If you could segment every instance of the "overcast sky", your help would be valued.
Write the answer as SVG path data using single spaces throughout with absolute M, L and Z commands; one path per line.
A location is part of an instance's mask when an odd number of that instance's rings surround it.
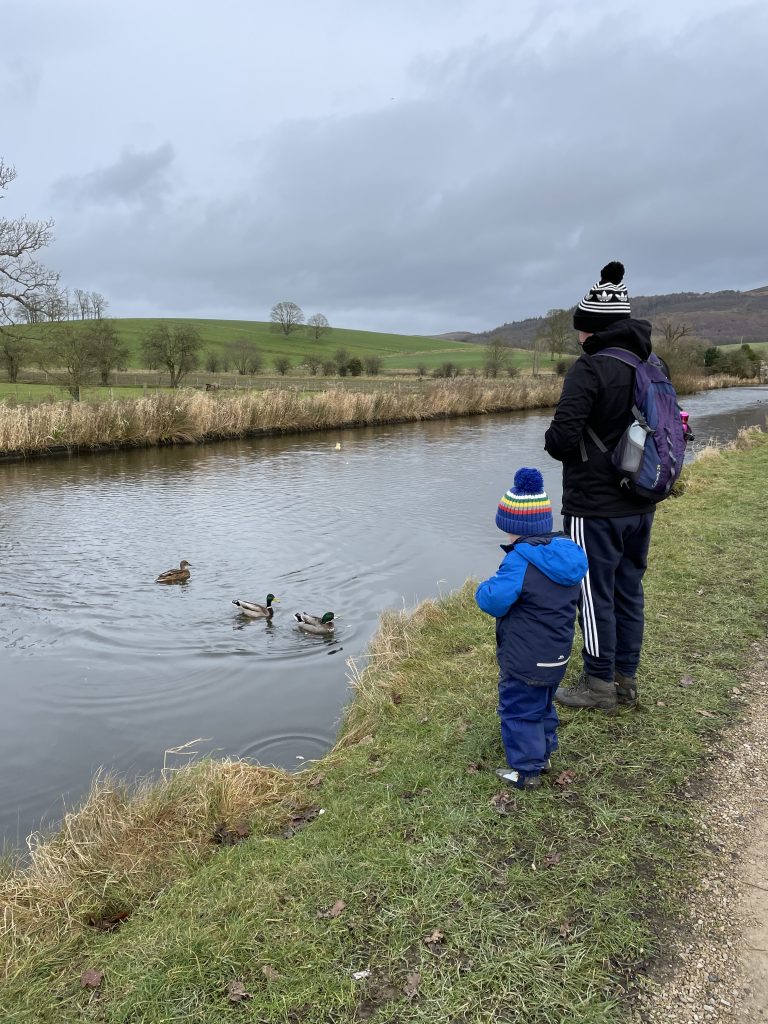
M 768 130 L 768 3 L 731 0 L 590 0 L 217 0 L 131 0 L 3 0 L 0 69 L 0 154 L 19 172 L 0 208 L 4 216 L 54 217 L 56 241 L 45 257 L 67 285 L 105 293 L 113 316 L 178 315 L 266 320 L 273 302 L 287 298 L 341 326 L 420 333 L 483 328 L 577 303 L 608 259 L 623 259 L 630 295 L 685 290 L 747 289 L 768 283 Z

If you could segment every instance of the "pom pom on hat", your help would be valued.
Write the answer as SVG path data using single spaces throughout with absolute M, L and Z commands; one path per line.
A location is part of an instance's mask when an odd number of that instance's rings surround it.
M 523 467 L 516 472 L 513 484 L 513 489 L 516 494 L 537 494 L 543 492 L 543 478 L 541 473 L 538 469 Z
M 625 273 L 624 265 L 619 261 L 611 261 L 600 271 L 600 283 L 611 283 L 617 285 L 622 283 Z
M 523 536 L 550 533 L 553 527 L 551 503 L 544 490 L 542 473 L 537 469 L 524 467 L 516 472 L 512 486 L 504 495 L 498 505 L 496 516 L 496 525 L 504 532 Z

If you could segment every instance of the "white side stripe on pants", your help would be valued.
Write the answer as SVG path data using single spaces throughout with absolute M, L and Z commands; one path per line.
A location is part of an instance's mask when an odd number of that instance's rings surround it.
M 599 657 L 599 646 L 598 633 L 590 582 L 589 570 L 581 582 L 582 604 L 582 617 L 585 647 L 588 653 L 595 657 Z M 584 521 L 582 517 L 571 517 L 571 537 L 587 554 L 584 536 Z

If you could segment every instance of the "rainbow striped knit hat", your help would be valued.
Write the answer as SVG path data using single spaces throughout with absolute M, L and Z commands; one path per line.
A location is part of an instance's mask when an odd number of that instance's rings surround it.
M 496 524 L 503 532 L 520 535 L 533 535 L 551 532 L 553 527 L 552 510 L 551 502 L 544 490 L 542 474 L 538 469 L 523 467 L 516 472 L 512 486 L 501 499 L 496 515 Z

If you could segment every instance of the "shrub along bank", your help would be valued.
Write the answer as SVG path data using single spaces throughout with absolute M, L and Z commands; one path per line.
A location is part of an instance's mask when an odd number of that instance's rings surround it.
M 56 452 L 188 443 L 273 433 L 287 433 L 396 422 L 414 421 L 554 406 L 563 384 L 557 377 L 516 379 L 502 382 L 462 381 L 435 381 L 418 391 L 395 384 L 384 390 L 353 392 L 338 388 L 310 394 L 289 388 L 217 394 L 190 390 L 171 391 L 133 400 L 93 403 L 60 402 L 29 406 L 0 406 L 0 454 L 26 456 Z
M 83 403 L 68 401 L 8 405 L 0 402 L 0 458 L 18 458 L 129 447 L 195 443 L 265 434 L 290 433 L 551 407 L 558 401 L 563 381 L 553 375 L 502 380 L 473 379 L 437 380 L 420 385 L 378 382 L 367 390 L 351 391 L 339 386 L 311 394 L 289 386 L 258 391 L 210 392 L 188 389 L 159 392 L 142 398 Z M 688 380 L 681 392 L 728 386 L 729 379 L 712 377 Z
M 9 873 L 1 885 L 5 911 L 0 953 L 6 976 L 0 995 L 0 1017 L 24 1024 L 83 1022 L 342 1022 L 359 1020 L 591 1024 L 619 1020 L 632 979 L 659 947 L 653 921 L 680 909 L 682 890 L 700 863 L 695 800 L 684 784 L 718 769 L 701 761 L 709 737 L 745 709 L 738 689 L 752 640 L 764 635 L 768 612 L 768 550 L 764 542 L 764 481 L 768 472 L 768 437 L 752 432 L 724 453 L 705 453 L 687 473 L 685 491 L 658 508 L 647 578 L 647 637 L 642 668 L 642 708 L 613 718 L 580 712 L 565 714 L 553 773 L 543 790 L 526 795 L 500 789 L 491 771 L 502 758 L 496 721 L 493 623 L 474 607 L 472 584 L 440 602 L 426 602 L 411 614 L 385 615 L 333 752 L 297 776 L 239 764 L 205 764 L 180 772 L 169 784 L 146 788 L 133 800 L 110 784 L 97 787 L 81 813 L 69 817 L 60 836 L 35 848 L 29 869 Z

